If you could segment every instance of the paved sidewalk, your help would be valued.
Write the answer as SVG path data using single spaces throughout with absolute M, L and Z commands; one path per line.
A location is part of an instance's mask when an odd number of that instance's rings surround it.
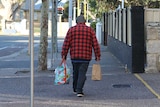
M 102 81 L 92 81 L 91 79 L 92 63 L 96 63 L 93 55 L 93 59 L 90 64 L 87 74 L 87 80 L 84 89 L 85 96 L 81 98 L 76 97 L 72 92 L 72 76 L 69 85 L 64 85 L 58 86 L 54 85 L 54 73 L 51 71 L 41 72 L 37 72 L 35 65 L 34 100 L 34 106 L 37 107 L 159 107 L 160 103 L 159 97 L 160 93 L 160 73 L 154 74 L 145 74 L 147 73 L 139 74 L 133 74 L 125 71 L 124 65 L 109 52 L 106 46 L 101 46 L 101 51 L 102 57 L 100 62 L 102 71 Z M 11 68 L 9 69 L 5 68 L 0 70 L 0 107 L 30 107 L 30 75 L 29 68 Z M 21 53 L 16 56 L 9 58 L 9 60 L 30 60 L 30 57 L 25 53 Z M 55 67 L 61 62 L 60 53 L 58 53 L 57 58 L 55 62 Z M 71 62 L 68 57 L 67 63 L 72 70 Z M 38 51 L 35 51 L 35 60 L 38 56 Z M 49 63 L 51 54 L 49 51 L 48 55 Z M 50 65 L 49 66 L 50 69 Z

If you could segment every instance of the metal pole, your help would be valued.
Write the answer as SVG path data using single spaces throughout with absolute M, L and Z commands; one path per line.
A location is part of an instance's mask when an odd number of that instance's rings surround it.
M 122 10 L 124 7 L 124 0 L 122 0 Z
M 74 5 L 74 10 L 73 21 L 76 22 L 76 7 Z
M 31 73 L 31 84 L 30 88 L 31 86 L 30 93 L 30 107 L 34 107 L 34 0 L 30 0 L 30 31 L 31 45 L 30 44 L 31 48 L 31 55 L 30 59 L 31 63 L 30 61 L 31 65 L 31 69 L 30 67 Z
M 85 20 L 87 18 L 86 15 L 86 0 L 84 0 L 83 4 L 84 2 L 84 14 Z
M 69 0 L 69 29 L 72 25 L 72 0 Z
M 52 28 L 51 33 L 51 38 L 52 36 L 51 41 L 51 69 L 53 66 L 53 29 L 54 19 L 53 21 L 54 13 L 54 0 L 52 0 L 52 19 L 51 30 Z
M 58 4 L 57 0 L 52 0 L 52 35 L 51 46 L 52 46 L 51 50 L 52 48 L 51 53 L 52 51 L 51 55 L 52 53 L 51 60 L 51 69 L 53 67 L 53 63 L 57 55 L 57 2 Z M 53 53 L 56 53 L 55 57 L 53 59 Z
M 80 7 L 79 4 L 80 6 L 79 0 L 77 0 L 77 16 L 81 15 L 80 14 Z
M 88 23 L 88 10 L 89 6 L 88 5 L 88 0 L 87 2 L 87 16 L 86 20 L 87 18 L 86 22 Z

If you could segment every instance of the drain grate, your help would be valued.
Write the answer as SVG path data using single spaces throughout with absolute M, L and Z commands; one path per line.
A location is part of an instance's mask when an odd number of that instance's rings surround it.
M 131 85 L 129 84 L 115 84 L 111 86 L 114 88 L 131 88 Z

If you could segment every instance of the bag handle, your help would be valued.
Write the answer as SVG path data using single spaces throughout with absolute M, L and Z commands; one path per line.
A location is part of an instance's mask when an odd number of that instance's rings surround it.
M 66 65 L 66 60 L 62 59 L 62 60 L 60 64 L 61 66 L 63 62 L 64 64 L 64 69 L 65 79 L 64 77 L 65 84 L 67 80 L 67 76 Z
M 61 63 L 60 64 L 61 66 L 63 62 L 65 67 L 66 65 L 66 60 L 62 59 Z

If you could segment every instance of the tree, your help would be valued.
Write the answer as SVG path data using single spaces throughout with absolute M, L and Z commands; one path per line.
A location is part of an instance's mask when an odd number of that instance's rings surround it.
M 152 8 L 159 8 L 160 6 L 160 1 L 158 0 L 128 0 L 128 4 L 134 6 L 142 6 Z
M 117 8 L 119 4 L 119 0 L 88 0 L 89 2 L 89 8 L 90 6 L 89 10 L 93 13 L 91 14 L 96 14 L 96 16 L 97 18 L 101 17 L 102 13 L 106 12 L 110 10 L 113 10 Z
M 42 0 L 41 13 L 41 25 L 40 40 L 39 52 L 38 61 L 38 71 L 46 71 L 47 69 L 47 57 L 48 41 L 48 19 L 49 3 L 50 3 L 49 0 Z M 58 3 L 62 1 L 60 0 L 58 0 Z M 55 27 L 57 27 L 56 25 Z
M 17 11 L 21 6 L 25 0 L 1 0 L 1 2 L 4 8 L 1 10 L 1 17 L 2 15 L 3 19 L 8 20 L 11 20 L 9 21 L 14 20 L 15 16 L 15 15 Z
M 38 60 L 38 70 L 41 71 L 47 70 L 47 56 L 48 40 L 48 10 L 49 6 L 48 2 L 49 4 L 48 0 L 42 0 L 41 16 L 41 24 L 40 39 L 39 53 Z
M 91 14 L 96 14 L 97 17 L 101 17 L 102 13 L 107 12 L 110 10 L 114 10 L 119 6 L 117 5 L 121 5 L 121 0 L 88 0 L 89 4 L 89 8 L 90 6 L 89 10 L 93 13 Z M 125 4 L 126 7 L 131 6 L 141 6 L 153 8 L 159 8 L 160 6 L 160 2 L 157 0 L 125 0 L 128 2 L 126 3 Z

